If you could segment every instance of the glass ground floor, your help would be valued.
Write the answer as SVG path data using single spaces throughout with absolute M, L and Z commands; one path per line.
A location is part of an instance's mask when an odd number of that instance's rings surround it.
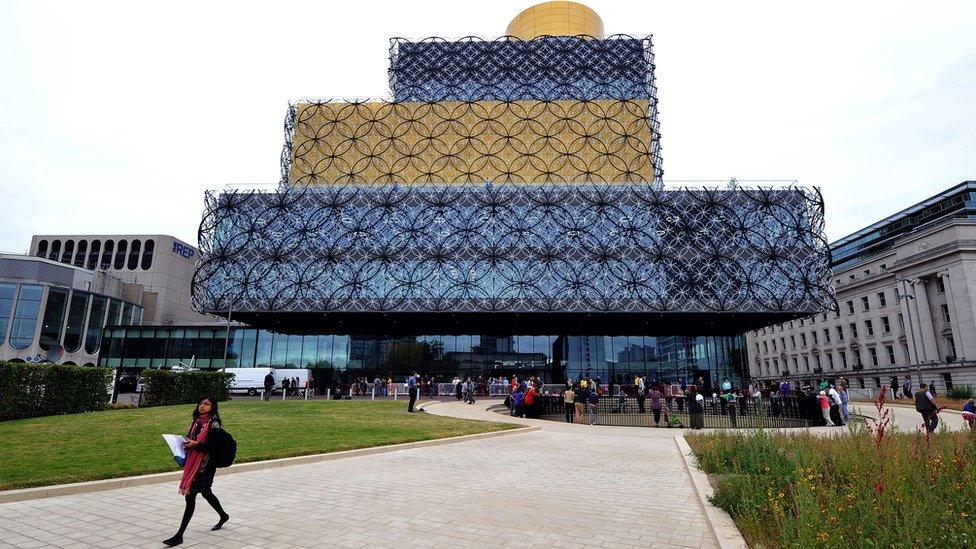
M 402 381 L 412 370 L 447 381 L 459 374 L 487 377 L 540 376 L 547 384 L 586 376 L 628 385 L 637 374 L 669 383 L 702 379 L 708 387 L 727 379 L 738 385 L 748 377 L 744 336 L 504 335 L 429 335 L 401 336 L 325 334 L 315 335 L 291 335 L 253 328 L 228 328 L 115 326 L 106 329 L 98 364 L 114 368 L 165 368 L 183 364 L 205 369 L 251 367 L 306 368 L 315 370 L 315 378 L 324 383 L 347 383 L 354 379 L 382 377 Z

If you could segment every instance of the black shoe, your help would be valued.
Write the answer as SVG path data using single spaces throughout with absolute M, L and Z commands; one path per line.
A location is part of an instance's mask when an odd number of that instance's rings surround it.
M 162 541 L 163 544 L 167 546 L 172 546 L 181 545 L 183 542 L 183 536 L 177 535 Z
M 220 530 L 225 523 L 229 520 L 229 515 L 224 514 L 226 515 L 221 516 L 219 522 L 210 530 L 215 531 Z

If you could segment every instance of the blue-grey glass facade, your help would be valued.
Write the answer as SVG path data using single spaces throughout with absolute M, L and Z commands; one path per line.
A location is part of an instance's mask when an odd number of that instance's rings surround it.
M 746 378 L 744 338 L 740 336 L 655 337 L 650 336 L 480 335 L 429 335 L 407 336 L 319 334 L 301 335 L 274 333 L 253 328 L 231 328 L 229 338 L 226 328 L 140 327 L 107 327 L 99 361 L 100 365 L 117 368 L 172 367 L 181 363 L 205 369 L 251 367 L 310 368 L 324 381 L 344 383 L 360 377 L 405 379 L 414 369 L 446 380 L 458 374 L 487 377 L 537 375 L 552 383 L 588 376 L 618 383 L 629 383 L 635 375 L 646 375 L 653 379 L 676 382 L 702 378 L 708 383 L 727 378 L 737 382 Z

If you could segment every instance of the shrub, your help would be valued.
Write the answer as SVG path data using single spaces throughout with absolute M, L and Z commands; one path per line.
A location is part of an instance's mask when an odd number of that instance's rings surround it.
M 110 370 L 105 368 L 44 364 L 37 365 L 24 363 L 5 362 L 0 364 L 0 420 L 6 420 L 100 410 L 104 409 L 109 399 Z
M 141 407 L 196 403 L 204 397 L 211 396 L 219 401 L 228 400 L 233 374 L 229 374 L 218 371 L 206 371 L 176 372 L 168 370 L 147 370 L 142 371 L 142 390 L 139 403 Z
M 963 385 L 959 386 L 955 386 L 947 392 L 946 396 L 951 399 L 956 399 L 967 400 L 976 397 L 976 389 L 971 385 Z

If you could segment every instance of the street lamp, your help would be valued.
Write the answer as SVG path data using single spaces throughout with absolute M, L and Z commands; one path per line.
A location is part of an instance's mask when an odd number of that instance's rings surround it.
M 920 385 L 924 382 L 922 378 L 921 369 L 921 361 L 918 354 L 911 309 L 911 303 L 906 303 L 906 308 L 908 312 L 908 321 L 909 331 L 911 339 L 913 351 L 915 355 L 917 373 Z M 902 277 L 896 277 L 896 281 L 902 284 L 902 293 L 895 292 L 899 301 L 906 300 L 914 300 L 916 296 L 908 293 L 908 284 L 915 285 L 919 279 L 910 279 Z

